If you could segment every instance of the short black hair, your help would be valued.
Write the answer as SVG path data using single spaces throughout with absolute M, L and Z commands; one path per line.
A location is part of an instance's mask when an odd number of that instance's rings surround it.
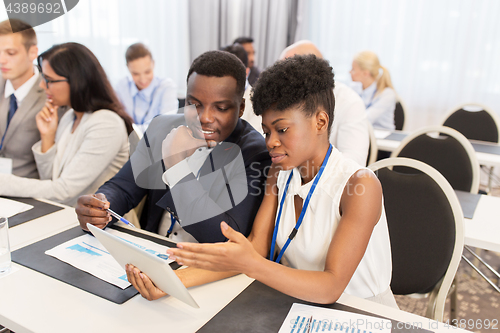
M 256 115 L 261 115 L 268 109 L 282 111 L 297 105 L 310 117 L 316 114 L 318 107 L 322 107 L 329 117 L 328 132 L 329 134 L 334 116 L 335 98 L 333 93 L 334 83 L 334 75 L 333 70 L 327 61 L 310 54 L 302 56 L 298 55 L 277 62 L 272 66 L 261 73 L 253 91 L 252 101 L 254 111 Z
M 239 58 L 245 66 L 246 67 L 248 67 L 248 55 L 247 53 L 241 44 L 237 43 L 234 44 L 225 46 L 220 49 L 223 51 L 225 51 L 233 54 Z
M 241 44 L 252 43 L 254 42 L 254 39 L 250 37 L 241 36 L 243 37 L 241 37 L 236 38 L 233 42 L 233 44 L 237 43 Z
M 241 60 L 231 53 L 223 51 L 216 50 L 206 52 L 197 57 L 192 63 L 187 76 L 187 82 L 194 71 L 196 74 L 212 77 L 219 77 L 230 76 L 236 79 L 237 85 L 237 92 L 242 98 L 245 90 L 246 76 L 246 69 Z

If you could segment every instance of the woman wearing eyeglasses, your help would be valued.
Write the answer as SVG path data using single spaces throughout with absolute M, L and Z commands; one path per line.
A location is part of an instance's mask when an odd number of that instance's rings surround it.
M 73 206 L 80 195 L 93 192 L 120 169 L 128 158 L 128 135 L 132 130 L 132 121 L 124 112 L 116 97 L 104 71 L 94 54 L 85 46 L 75 43 L 67 43 L 54 46 L 37 57 L 43 80 L 39 85 L 46 91 L 47 101 L 44 107 L 36 116 L 37 126 L 42 140 L 33 145 L 32 149 L 40 176 L 40 180 L 0 174 L 0 195 L 45 198 Z M 70 108 L 59 121 L 58 110 L 61 106 Z

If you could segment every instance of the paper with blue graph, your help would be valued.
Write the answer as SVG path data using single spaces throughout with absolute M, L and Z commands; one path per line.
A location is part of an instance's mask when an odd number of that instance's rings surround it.
M 291 308 L 278 333 L 308 333 L 325 332 L 348 333 L 391 333 L 392 321 L 384 319 L 343 311 L 294 303 Z
M 127 279 L 125 269 L 118 264 L 118 263 L 101 244 L 96 238 L 91 235 L 86 234 L 75 238 L 46 251 L 45 254 L 52 256 L 81 270 L 89 273 L 100 279 L 124 289 L 131 285 Z M 107 228 L 106 231 L 142 249 L 163 259 L 168 263 L 172 262 L 165 253 L 168 247 L 160 245 L 151 241 L 137 237 L 112 229 Z

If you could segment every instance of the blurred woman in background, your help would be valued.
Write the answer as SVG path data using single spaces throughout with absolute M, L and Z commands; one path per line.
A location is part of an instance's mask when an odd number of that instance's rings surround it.
M 0 174 L 0 195 L 43 198 L 73 206 L 80 195 L 93 192 L 116 173 L 128 159 L 128 135 L 132 130 L 132 122 L 129 116 L 125 113 L 114 92 L 101 65 L 93 53 L 83 45 L 76 43 L 64 43 L 52 47 L 37 58 L 43 78 L 39 84 L 46 91 L 47 101 L 44 107 L 35 117 L 41 140 L 33 145 L 32 149 L 40 176 L 40 180 L 19 177 L 12 175 Z M 58 116 L 59 107 L 70 108 L 59 121 Z
M 394 113 L 397 100 L 397 96 L 392 85 L 390 75 L 388 71 L 385 67 L 381 66 L 378 58 L 376 54 L 370 51 L 364 51 L 357 54 L 354 58 L 352 65 L 351 75 L 352 81 L 359 82 L 362 84 L 362 91 L 360 95 L 364 102 L 366 107 L 367 117 L 375 129 L 376 128 L 391 130 L 395 130 L 394 117 Z

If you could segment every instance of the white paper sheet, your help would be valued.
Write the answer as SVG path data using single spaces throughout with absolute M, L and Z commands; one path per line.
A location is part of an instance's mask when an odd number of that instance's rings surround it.
M 5 217 L 10 217 L 15 215 L 29 210 L 33 208 L 33 206 L 31 205 L 16 201 L 4 198 L 0 198 L 0 216 Z
M 81 270 L 89 273 L 102 280 L 106 281 L 123 289 L 127 288 L 130 284 L 127 279 L 125 268 L 120 266 L 116 261 L 106 250 L 96 238 L 90 235 L 83 235 L 66 242 L 46 251 L 45 254 L 52 256 Z M 157 255 L 162 255 L 168 264 L 172 262 L 165 253 L 168 247 L 160 245 L 151 241 L 137 237 L 112 229 L 107 228 L 108 233 L 115 235 L 148 252 Z
M 13 159 L 0 157 L 0 174 L 12 174 L 12 160 Z
M 389 320 L 343 311 L 312 306 L 302 304 L 294 303 L 291 308 L 278 333 L 309 333 L 315 332 L 360 333 L 390 333 L 392 324 Z
M 389 136 L 392 132 L 388 130 L 384 130 L 374 129 L 374 134 L 376 139 L 384 139 Z

